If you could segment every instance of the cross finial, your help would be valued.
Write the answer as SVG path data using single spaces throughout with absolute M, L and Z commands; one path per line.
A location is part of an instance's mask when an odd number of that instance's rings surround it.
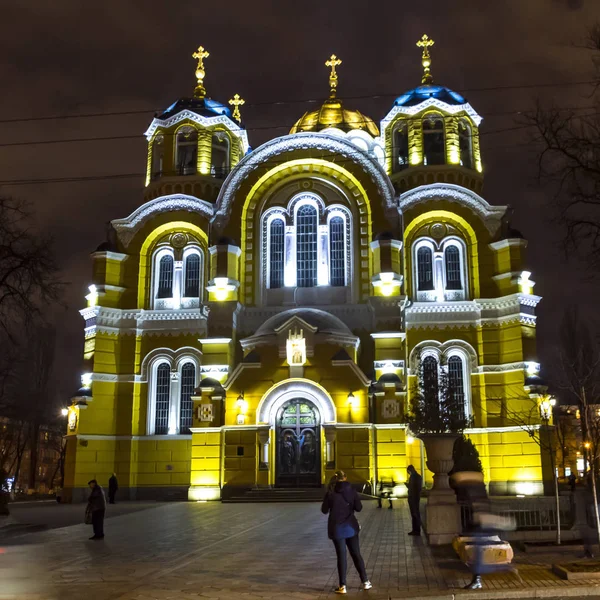
M 198 60 L 198 62 L 195 73 L 197 81 L 194 96 L 200 98 L 205 98 L 206 92 L 203 82 L 205 76 L 204 59 L 210 56 L 209 52 L 205 50 L 203 46 L 199 46 L 198 50 L 193 53 L 192 57 Z
M 422 81 L 423 84 L 429 84 L 433 83 L 433 79 L 430 68 L 431 66 L 431 59 L 430 55 L 429 48 L 435 44 L 434 40 L 430 39 L 425 33 L 420 40 L 416 44 L 418 47 L 423 48 L 422 59 L 422 63 L 424 70 Z
M 243 99 L 236 93 L 233 98 L 228 101 L 230 105 L 234 106 L 233 115 L 234 120 L 235 118 L 241 124 L 241 115 L 239 107 L 245 104 L 245 100 Z
M 328 59 L 325 63 L 326 66 L 331 68 L 331 72 L 329 77 L 330 91 L 330 98 L 335 98 L 336 94 L 336 90 L 338 82 L 338 76 L 336 71 L 336 67 L 342 64 L 342 60 L 337 58 L 336 54 L 332 54 L 329 60 Z

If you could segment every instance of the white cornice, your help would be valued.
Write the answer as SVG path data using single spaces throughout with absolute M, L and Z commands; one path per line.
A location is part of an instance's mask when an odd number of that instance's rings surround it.
M 118 262 L 122 262 L 128 259 L 129 255 L 121 253 L 110 251 L 96 251 L 92 253 L 92 257 L 103 257 L 109 260 Z
M 355 146 L 351 141 L 321 133 L 299 133 L 291 135 L 284 136 L 268 142 L 244 157 L 233 169 L 222 186 L 217 200 L 214 221 L 218 227 L 223 226 L 227 221 L 238 189 L 254 169 L 264 169 L 276 156 L 294 151 L 311 149 L 329 152 L 338 155 L 335 162 L 341 157 L 356 163 L 368 174 L 379 189 L 384 201 L 386 209 L 396 211 L 397 207 L 395 202 L 393 187 L 389 178 L 377 160 Z
M 213 205 L 207 201 L 191 196 L 183 194 L 174 194 L 156 198 L 147 202 L 138 208 L 126 218 L 113 220 L 112 225 L 116 231 L 121 242 L 127 247 L 146 220 L 161 213 L 177 211 L 184 211 L 198 213 L 210 220 L 213 215 Z
M 445 183 L 435 183 L 417 187 L 402 194 L 399 198 L 400 211 L 404 212 L 416 205 L 431 200 L 445 200 L 466 206 L 481 218 L 488 231 L 493 234 L 498 230 L 506 210 L 506 206 L 493 206 L 480 196 L 472 191 L 457 185 Z
M 207 117 L 186 109 L 164 120 L 154 118 L 149 128 L 144 134 L 149 141 L 159 127 L 164 128 L 169 128 L 185 120 L 191 121 L 205 128 L 218 125 L 224 125 L 232 133 L 242 141 L 243 152 L 246 153 L 249 147 L 247 132 L 226 115 L 217 115 L 213 117 Z
M 527 240 L 520 238 L 509 238 L 490 243 L 489 247 L 495 250 L 499 250 L 505 248 L 513 246 L 517 247 L 520 246 L 527 247 Z
M 430 108 L 436 108 L 448 114 L 454 115 L 463 112 L 467 114 L 478 127 L 483 119 L 471 106 L 468 102 L 460 105 L 448 104 L 436 98 L 429 98 L 413 106 L 401 106 L 395 105 L 382 121 L 380 127 L 381 137 L 384 137 L 384 133 L 389 125 L 398 114 L 402 115 L 413 116 Z

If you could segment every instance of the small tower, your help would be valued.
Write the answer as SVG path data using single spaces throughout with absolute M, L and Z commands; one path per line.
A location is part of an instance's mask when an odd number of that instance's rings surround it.
M 421 85 L 403 94 L 396 99 L 393 107 L 381 123 L 381 135 L 385 143 L 386 159 L 386 169 L 396 189 L 401 193 L 417 186 L 434 183 L 453 183 L 480 192 L 483 184 L 478 128 L 482 119 L 462 96 L 446 87 L 435 84 L 431 68 L 432 62 L 430 50 L 435 42 L 426 34 L 415 44 L 423 50 L 421 59 L 423 70 Z
M 211 55 L 201 46 L 191 56 L 198 61 L 195 72 L 196 82 L 192 98 L 181 98 L 154 119 L 145 134 L 148 141 L 148 151 L 146 185 L 146 200 L 173 193 L 184 193 L 210 201 L 215 201 L 222 183 L 232 169 L 248 151 L 248 138 L 242 123 L 239 108 L 244 102 L 237 94 L 229 103 L 234 106 L 233 114 L 229 107 L 207 96 L 205 81 L 206 74 L 205 61 Z

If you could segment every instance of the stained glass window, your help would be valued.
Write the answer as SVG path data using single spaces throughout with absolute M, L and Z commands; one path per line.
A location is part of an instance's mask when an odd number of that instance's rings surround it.
M 298 209 L 296 219 L 297 274 L 297 287 L 314 287 L 317 283 L 317 212 L 316 208 L 310 205 L 303 205 Z
M 421 246 L 417 252 L 418 289 L 420 291 L 434 290 L 433 279 L 433 261 L 432 250 L 426 246 Z
M 335 216 L 330 220 L 329 225 L 330 253 L 330 282 L 332 286 L 343 286 L 346 284 L 345 277 L 345 251 L 344 228 L 344 219 L 339 216 Z
M 473 168 L 472 137 L 472 133 L 471 126 L 464 119 L 459 122 L 459 135 L 460 161 L 462 166 L 471 169 Z
M 453 407 L 457 412 L 457 414 L 464 415 L 465 413 L 465 392 L 464 385 L 463 360 L 458 356 L 451 356 L 448 361 L 448 382 L 449 394 L 452 400 Z
M 446 289 L 451 290 L 462 290 L 460 257 L 460 251 L 456 246 L 451 245 L 446 248 L 445 253 L 446 284 Z
M 446 163 L 446 158 L 444 132 L 444 121 L 442 116 L 437 114 L 430 114 L 423 121 L 423 138 L 424 160 L 424 165 L 438 165 Z
M 155 430 L 155 434 L 164 434 L 168 433 L 168 424 L 170 397 L 170 368 L 168 364 L 164 363 L 159 365 L 156 371 Z
M 285 238 L 285 229 L 283 220 L 276 219 L 271 222 L 269 234 L 270 250 L 269 279 L 269 287 L 273 289 L 283 287 L 284 281 L 284 260 Z
M 187 255 L 185 262 L 185 275 L 184 296 L 190 298 L 198 298 L 200 294 L 200 256 L 196 253 L 192 253 Z
M 164 255 L 159 262 L 159 276 L 157 294 L 157 298 L 171 298 L 173 295 L 173 257 L 169 255 Z
M 185 434 L 189 433 L 192 425 L 193 411 L 193 402 L 191 397 L 194 393 L 195 387 L 195 365 L 189 361 L 182 366 L 181 375 L 180 410 L 180 433 Z

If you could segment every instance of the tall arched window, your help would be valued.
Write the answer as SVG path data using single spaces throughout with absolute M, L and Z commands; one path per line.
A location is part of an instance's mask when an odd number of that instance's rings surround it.
M 201 262 L 199 254 L 194 252 L 187 254 L 185 260 L 184 294 L 184 297 L 191 298 L 197 298 L 200 294 L 200 275 L 201 267 L 200 269 Z
M 473 168 L 472 136 L 472 130 L 470 125 L 466 120 L 462 119 L 459 123 L 458 127 L 459 137 L 460 159 L 461 166 L 471 169 Z
M 185 126 L 178 130 L 176 140 L 176 161 L 177 173 L 180 175 L 191 175 L 196 174 L 197 168 L 198 136 L 197 130 L 189 126 Z
M 154 140 L 152 146 L 152 171 L 151 173 L 152 179 L 156 179 L 162 175 L 163 168 L 164 150 L 164 139 L 162 135 L 157 135 Z
M 269 265 L 269 288 L 274 289 L 283 287 L 284 281 L 284 259 L 285 237 L 285 225 L 282 219 L 277 218 L 271 221 L 269 231 L 269 246 L 270 250 Z
M 182 366 L 181 373 L 180 402 L 180 425 L 179 430 L 180 434 L 188 434 L 192 425 L 193 417 L 193 403 L 192 399 L 195 389 L 195 365 L 191 362 L 187 362 Z
M 333 286 L 345 286 L 345 262 L 344 219 L 340 216 L 335 216 L 329 221 L 330 263 L 330 284 Z
M 444 130 L 444 120 L 442 115 L 435 113 L 426 116 L 423 121 L 423 139 L 424 161 L 424 165 L 437 165 L 446 163 L 445 141 Z
M 166 363 L 162 363 L 157 367 L 156 374 L 155 401 L 155 434 L 164 434 L 168 433 L 169 410 L 170 400 L 170 366 Z
M 317 283 L 317 211 L 315 207 L 307 204 L 300 207 L 297 212 L 296 219 L 296 243 L 297 265 L 297 287 L 314 287 Z
M 457 414 L 463 415 L 466 414 L 465 399 L 465 391 L 464 378 L 463 361 L 461 357 L 454 355 L 448 359 L 448 388 L 449 394 L 453 407 Z
M 164 255 L 159 262 L 159 268 L 157 292 L 156 297 L 160 299 L 163 298 L 171 298 L 173 295 L 173 270 L 174 266 L 173 257 L 170 255 Z
M 408 126 L 406 122 L 399 124 L 393 132 L 393 155 L 394 159 L 393 166 L 393 173 L 407 168 L 409 165 L 409 159 L 408 130 Z
M 446 278 L 446 289 L 451 290 L 462 290 L 460 250 L 454 245 L 450 245 L 446 247 L 444 254 Z
M 213 134 L 212 139 L 211 168 L 211 175 L 217 178 L 224 178 L 228 175 L 230 164 L 230 150 L 229 139 L 226 133 L 221 131 L 218 131 Z
M 431 248 L 422 245 L 417 252 L 418 291 L 423 291 L 434 290 L 433 273 L 433 256 Z
M 438 396 L 438 360 L 433 356 L 429 355 L 424 358 L 422 362 L 422 380 L 423 388 L 422 392 L 429 398 Z

